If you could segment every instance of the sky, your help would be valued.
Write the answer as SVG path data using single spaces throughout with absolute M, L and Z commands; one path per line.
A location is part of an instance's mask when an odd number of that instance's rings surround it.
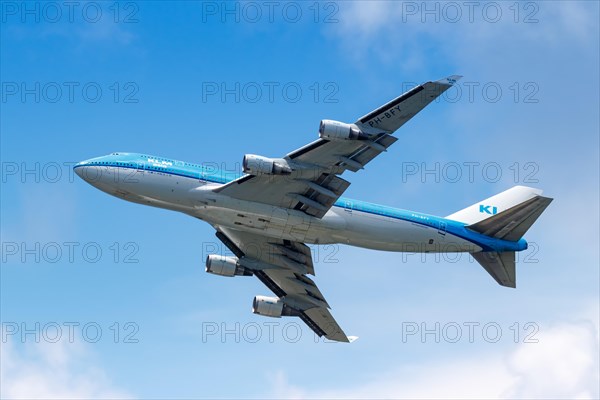
M 0 1 L 1 146 L 0 395 L 5 398 L 589 398 L 599 398 L 599 109 L 599 3 L 578 1 L 452 2 L 28 2 Z M 317 282 L 345 333 L 361 337 L 350 345 L 319 340 L 300 320 L 263 318 L 250 312 L 253 295 L 271 295 L 256 278 L 224 278 L 204 273 L 205 256 L 222 248 L 210 226 L 182 214 L 125 202 L 98 191 L 72 174 L 73 163 L 117 151 L 140 152 L 237 171 L 245 153 L 279 157 L 315 139 L 322 118 L 351 122 L 417 84 L 455 74 L 464 75 L 458 85 L 400 129 L 397 143 L 363 171 L 343 176 L 353 183 L 343 196 L 443 216 L 518 184 L 536 187 L 555 200 L 526 235 L 531 247 L 519 255 L 516 290 L 500 287 L 468 256 L 387 253 L 339 245 L 313 247 Z

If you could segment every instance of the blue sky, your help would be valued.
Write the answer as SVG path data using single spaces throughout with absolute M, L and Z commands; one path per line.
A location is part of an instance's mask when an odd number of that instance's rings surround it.
M 63 3 L 1 2 L 1 235 L 2 397 L 262 398 L 267 397 L 463 397 L 598 398 L 599 202 L 599 8 L 596 2 L 477 3 L 473 4 L 422 2 L 203 2 L 80 3 L 72 11 Z M 418 83 L 454 74 L 465 75 L 458 88 L 426 109 L 397 132 L 400 141 L 363 171 L 344 177 L 353 183 L 344 196 L 444 216 L 519 183 L 541 188 L 555 200 L 525 238 L 536 244 L 521 257 L 516 291 L 500 287 L 471 259 L 378 252 L 341 246 L 316 249 L 316 279 L 342 328 L 361 339 L 350 345 L 316 342 L 313 334 L 297 319 L 266 320 L 249 312 L 253 295 L 270 293 L 256 279 L 224 279 L 204 273 L 206 253 L 217 244 L 210 226 L 183 215 L 124 202 L 103 194 L 71 174 L 71 163 L 116 151 L 133 151 L 237 169 L 245 152 L 278 157 L 315 139 L 321 118 L 351 122 Z M 463 336 L 452 340 L 457 325 Z

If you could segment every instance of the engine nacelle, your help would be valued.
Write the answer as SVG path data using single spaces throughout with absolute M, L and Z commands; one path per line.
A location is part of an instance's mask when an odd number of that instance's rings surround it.
M 278 318 L 282 316 L 284 308 L 284 304 L 279 298 L 275 297 L 259 296 L 255 296 L 253 301 L 252 312 L 259 315 Z
M 299 311 L 287 305 L 277 297 L 259 296 L 255 296 L 253 301 L 252 312 L 259 315 L 278 318 L 282 316 L 300 316 L 301 314 Z
M 243 159 L 243 171 L 248 174 L 257 175 L 263 174 L 272 175 L 287 175 L 291 174 L 292 170 L 284 160 L 276 160 L 261 156 L 250 154 L 246 154 Z
M 252 275 L 252 273 L 245 268 L 239 265 L 237 257 L 226 257 L 218 255 L 209 255 L 206 260 L 206 272 L 221 276 L 232 277 L 238 275 Z
M 354 124 L 348 124 L 337 121 L 329 120 L 322 120 L 319 129 L 319 134 L 321 138 L 335 141 L 350 140 L 361 140 L 368 139 L 368 135 L 364 133 Z

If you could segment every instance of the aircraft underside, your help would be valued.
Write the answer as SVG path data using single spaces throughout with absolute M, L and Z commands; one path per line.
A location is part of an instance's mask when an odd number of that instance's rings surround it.
M 132 173 L 126 169 L 106 169 L 102 173 L 106 182 L 106 192 L 128 201 L 185 213 L 211 224 L 280 239 L 298 241 L 310 244 L 344 244 L 377 250 L 401 252 L 473 252 L 482 250 L 477 245 L 438 228 L 430 227 L 407 221 L 367 213 L 347 208 L 334 206 L 320 219 L 307 215 L 302 212 L 248 201 L 237 200 L 213 193 L 214 185 L 203 183 L 199 184 L 198 180 L 180 177 L 174 178 L 165 174 L 138 171 L 134 178 L 122 179 Z M 113 184 L 115 177 L 122 177 L 118 185 Z M 95 176 L 101 173 L 90 173 Z

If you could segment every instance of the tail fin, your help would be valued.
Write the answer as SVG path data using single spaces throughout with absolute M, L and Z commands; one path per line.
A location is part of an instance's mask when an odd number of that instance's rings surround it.
M 468 228 L 483 234 L 500 239 L 511 241 L 518 241 L 533 224 L 552 201 L 552 198 L 544 197 L 538 195 L 497 214 L 473 224 L 469 225 Z
M 509 189 L 448 216 L 445 218 L 469 224 L 474 224 L 485 219 L 493 216 L 534 197 L 542 194 L 541 190 L 523 186 L 515 186 Z
M 520 186 L 516 186 L 508 190 L 449 216 L 447 218 L 464 222 L 469 224 L 467 228 L 494 238 L 511 241 L 519 241 L 527 231 L 552 201 L 554 199 L 541 196 L 541 190 Z M 515 252 L 480 252 L 471 254 L 500 285 L 510 287 L 516 287 Z

